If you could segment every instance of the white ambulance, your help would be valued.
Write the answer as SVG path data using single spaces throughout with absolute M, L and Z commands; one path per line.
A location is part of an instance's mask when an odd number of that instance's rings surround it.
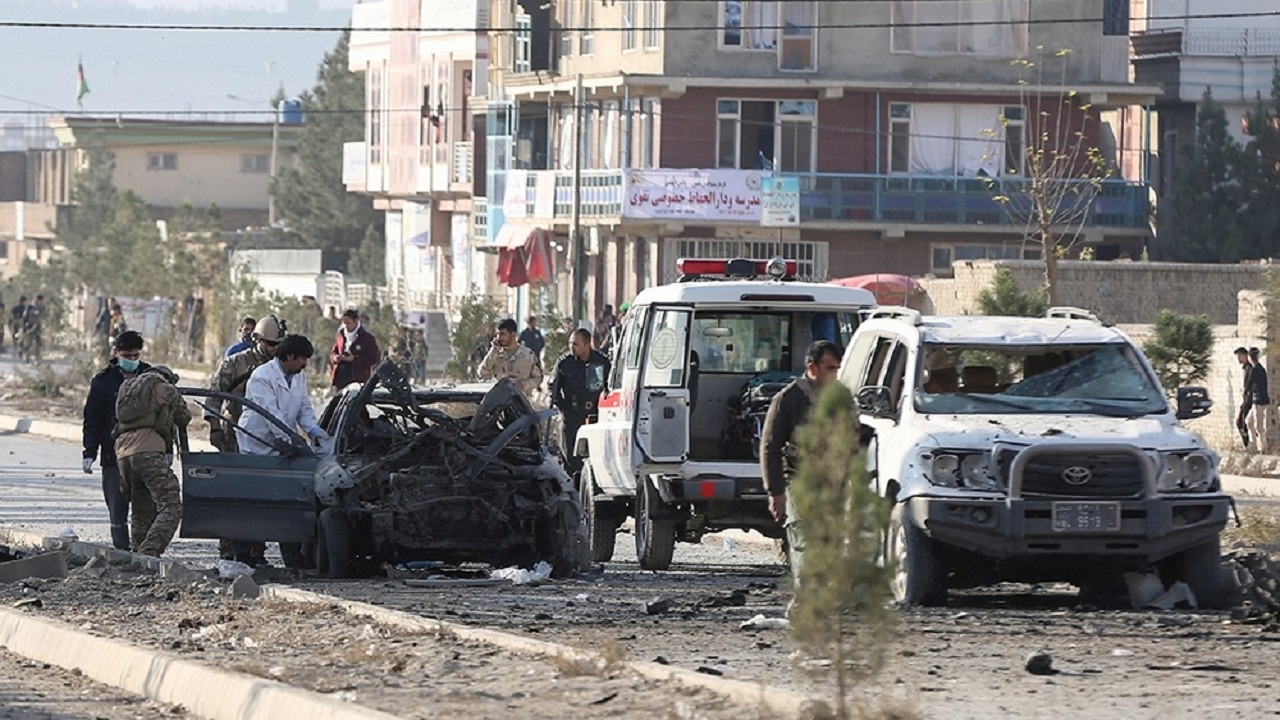
M 599 402 L 598 421 L 581 427 L 572 450 L 584 460 L 580 483 L 594 561 L 611 560 L 617 531 L 627 517 L 635 516 L 636 554 L 643 569 L 663 570 L 670 566 L 676 541 L 698 542 L 704 533 L 733 528 L 754 529 L 770 537 L 782 537 L 782 528 L 769 516 L 759 461 L 759 436 L 771 396 L 804 371 L 807 347 L 816 340 L 830 340 L 843 351 L 860 323 L 860 313 L 874 307 L 875 299 L 870 291 L 825 284 L 793 281 L 797 263 L 777 258 L 770 260 L 679 259 L 679 281 L 641 291 L 626 315 L 613 356 L 611 373 Z

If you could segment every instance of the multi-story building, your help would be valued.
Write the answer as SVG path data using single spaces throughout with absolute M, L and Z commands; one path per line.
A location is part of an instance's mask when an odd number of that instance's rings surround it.
M 556 233 L 557 267 L 567 267 L 571 227 L 582 227 L 590 307 L 623 301 L 647 285 L 674 278 L 676 256 L 766 256 L 781 252 L 800 261 L 802 274 L 823 278 L 878 272 L 949 275 L 953 263 L 967 259 L 1037 257 L 1038 247 L 996 199 L 1025 190 L 1027 148 L 1078 142 L 1100 151 L 1122 171 L 1120 139 L 1133 137 L 1115 109 L 1148 103 L 1159 90 L 1129 81 L 1128 0 L 900 0 L 873 2 L 830 0 L 732 0 L 697 2 L 647 0 L 491 0 L 494 27 L 515 27 L 515 33 L 493 33 L 490 69 L 487 241 L 512 246 L 538 228 Z M 1139 253 L 1150 231 L 1144 178 L 1116 174 L 1107 180 L 1075 228 L 1099 260 Z M 760 228 L 761 183 L 768 175 L 800 178 L 799 227 Z
M 475 29 L 484 26 L 488 8 L 476 1 L 382 0 L 353 7 L 349 68 L 364 75 L 366 92 L 366 139 L 344 146 L 344 181 L 348 190 L 373 196 L 376 209 L 385 210 L 387 285 L 397 309 L 402 311 L 449 310 L 455 301 L 475 288 L 483 289 L 495 263 L 492 255 L 474 254 L 471 245 L 472 195 L 484 193 L 484 175 L 472 169 L 484 167 L 484 126 L 474 122 L 470 103 L 484 94 L 488 37 Z M 420 28 L 416 32 L 392 31 L 388 28 Z
M 1206 89 L 1226 109 L 1228 131 L 1242 143 L 1249 141 L 1245 134 L 1245 117 L 1259 97 L 1269 104 L 1276 63 L 1280 60 L 1280 20 L 1275 3 L 1268 0 L 1188 0 L 1176 4 L 1151 0 L 1133 0 L 1135 33 L 1132 38 L 1135 78 L 1139 83 L 1163 85 L 1165 92 L 1154 101 L 1159 124 L 1152 139 L 1158 162 L 1152 173 L 1159 196 L 1170 195 L 1179 155 L 1195 141 L 1197 113 Z

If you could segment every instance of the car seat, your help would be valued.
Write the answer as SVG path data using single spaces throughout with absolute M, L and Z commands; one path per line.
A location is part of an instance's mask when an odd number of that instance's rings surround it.
M 959 376 L 954 367 L 940 367 L 927 370 L 927 378 L 923 389 L 930 394 L 953 393 L 957 391 L 959 386 Z

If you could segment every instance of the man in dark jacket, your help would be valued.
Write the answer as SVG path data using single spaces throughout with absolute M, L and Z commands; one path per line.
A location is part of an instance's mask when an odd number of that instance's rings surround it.
M 372 334 L 362 326 L 358 310 L 349 309 L 344 312 L 330 353 L 331 373 L 331 385 L 335 392 L 352 383 L 364 383 L 370 378 L 373 369 L 381 359 L 378 343 Z
M 792 551 L 792 570 L 796 571 L 799 554 L 803 549 L 794 515 L 789 506 L 787 487 L 797 466 L 796 432 L 805 422 L 823 387 L 834 380 L 840 368 L 840 350 L 830 341 L 820 340 L 810 345 L 806 355 L 806 374 L 789 384 L 772 399 L 763 428 L 760 449 L 760 460 L 765 488 L 769 496 L 769 511 L 776 521 L 785 526 L 789 545 Z
M 577 329 L 571 337 L 570 349 L 556 361 L 550 393 L 551 403 L 561 413 L 561 451 L 566 460 L 566 470 L 575 475 L 581 468 L 581 459 L 574 454 L 574 440 L 579 429 L 588 419 L 596 417 L 598 399 L 610 370 L 610 360 L 602 353 L 592 348 L 592 335 L 587 329 Z
M 123 492 L 112 433 L 116 418 L 116 402 L 120 387 L 127 380 L 147 370 L 150 366 L 140 360 L 144 344 L 143 336 L 134 331 L 125 331 L 116 338 L 108 365 L 92 378 L 89 392 L 83 411 L 83 472 L 91 475 L 94 461 L 99 458 L 102 470 L 104 496 L 109 512 L 113 546 L 122 550 L 130 550 L 128 503 Z

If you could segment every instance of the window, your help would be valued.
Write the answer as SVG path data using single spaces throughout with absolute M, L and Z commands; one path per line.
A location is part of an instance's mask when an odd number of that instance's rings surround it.
M 382 102 L 382 67 L 370 68 L 368 81 L 369 91 L 368 105 L 369 111 L 369 162 L 376 165 L 382 162 L 383 133 Z
M 953 275 L 953 266 L 956 261 L 977 260 L 1037 260 L 1041 258 L 1041 250 L 1038 244 L 975 244 L 933 244 L 931 248 L 931 268 L 934 275 L 949 276 Z
M 638 0 L 624 0 L 622 22 L 622 47 L 623 51 L 635 50 L 637 46 L 637 4 Z
M 1025 154 L 1025 113 L 1020 106 L 963 105 L 938 103 L 891 103 L 889 109 L 889 168 L 891 173 L 908 173 L 922 175 L 962 177 L 993 177 L 1021 173 Z
M 779 69 L 791 71 L 811 71 L 816 69 L 816 49 L 817 3 L 809 0 L 788 0 L 781 4 L 782 11 L 781 36 L 778 59 Z
M 658 49 L 661 45 L 663 25 L 663 7 L 662 0 L 645 0 L 646 11 L 645 38 L 644 44 L 646 49 Z
M 574 44 L 572 31 L 568 29 L 574 25 L 572 17 L 573 3 L 582 0 L 558 0 L 555 4 L 555 15 L 557 26 L 557 35 L 559 43 L 559 56 L 564 57 L 569 57 L 573 55 Z
M 425 165 L 431 162 L 431 148 L 434 130 L 439 121 L 432 106 L 431 71 L 432 64 L 428 61 L 422 64 L 421 90 L 420 123 L 418 143 L 419 151 L 419 163 Z
M 147 158 L 147 170 L 177 170 L 177 157 L 176 153 L 148 153 Z
M 597 0 L 578 0 L 580 8 L 579 19 L 579 54 L 586 56 L 594 54 L 594 39 L 593 34 L 594 20 L 593 3 Z
M 724 0 L 722 4 L 721 43 L 723 47 L 749 50 L 776 50 L 778 46 L 779 4 L 776 0 Z
M 1177 167 L 1177 158 L 1180 151 L 1179 144 L 1179 133 L 1175 130 L 1164 132 L 1159 161 L 1160 165 L 1160 172 L 1161 194 L 1168 197 L 1173 193 Z
M 1130 14 L 1130 0 L 1104 0 L 1103 13 L 1103 35 L 1125 37 L 1129 36 Z
M 790 366 L 783 366 L 784 356 L 790 348 L 792 313 L 698 312 L 694 321 L 691 345 L 699 354 L 699 373 L 716 374 L 749 374 L 790 370 Z
M 269 155 L 265 154 L 247 154 L 241 156 L 241 173 L 265 173 L 269 172 Z
M 893 0 L 891 42 L 893 52 L 927 56 L 965 55 L 1010 59 L 1026 55 L 1028 48 L 1028 0 Z
M 652 313 L 652 319 L 649 336 L 646 340 L 647 349 L 645 367 L 643 373 L 643 386 L 648 387 L 683 387 L 688 366 L 688 334 L 690 310 L 655 309 Z
M 531 48 L 532 32 L 532 25 L 530 15 L 520 14 L 515 16 L 515 26 L 513 56 L 513 73 L 526 73 L 531 72 L 532 66 Z M 572 40 L 568 33 L 562 33 L 562 51 L 564 50 L 563 38 L 569 37 L 570 51 L 566 54 L 571 54 L 571 44 Z
M 813 172 L 816 131 L 816 101 L 718 100 L 717 105 L 717 168 L 776 170 L 784 172 Z

